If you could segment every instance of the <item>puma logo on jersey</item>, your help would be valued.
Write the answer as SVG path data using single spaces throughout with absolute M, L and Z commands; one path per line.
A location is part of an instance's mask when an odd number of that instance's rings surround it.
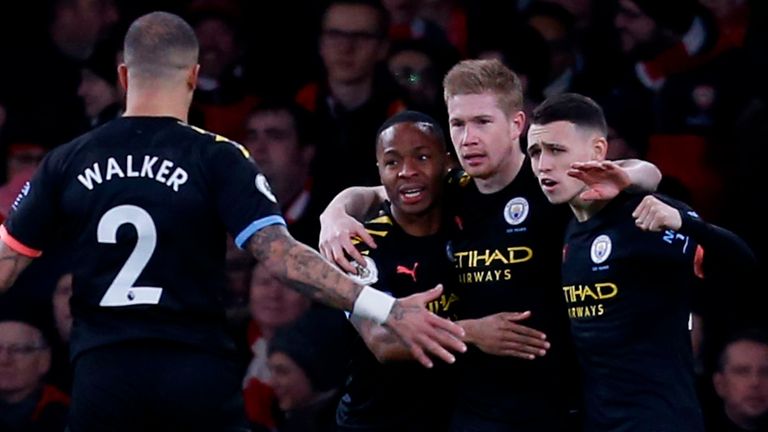
M 413 264 L 413 269 L 411 269 L 402 265 L 398 265 L 396 268 L 396 273 L 399 274 L 403 274 L 410 275 L 415 283 L 416 281 L 416 270 L 418 266 L 418 262 L 417 262 Z

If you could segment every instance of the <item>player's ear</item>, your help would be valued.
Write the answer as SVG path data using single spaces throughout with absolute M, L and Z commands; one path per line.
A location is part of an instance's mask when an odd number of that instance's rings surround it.
M 123 91 L 127 91 L 128 81 L 128 72 L 127 67 L 125 63 L 121 63 L 117 68 L 119 84 Z
M 196 89 L 199 74 L 200 66 L 199 64 L 194 65 L 196 66 L 191 67 L 187 76 L 187 83 L 191 91 L 192 90 Z
M 605 160 L 606 157 L 608 144 L 606 138 L 603 136 L 599 136 L 594 138 L 592 143 L 593 157 L 596 160 Z

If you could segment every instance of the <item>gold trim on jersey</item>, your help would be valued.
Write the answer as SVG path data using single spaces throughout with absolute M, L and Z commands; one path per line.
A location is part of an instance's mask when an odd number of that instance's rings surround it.
M 250 158 L 250 154 L 246 147 L 238 143 L 223 136 L 206 130 L 199 127 L 182 122 L 180 124 L 188 127 L 197 132 L 201 134 L 213 136 L 215 142 L 225 142 L 230 144 L 234 146 L 242 153 L 245 158 Z

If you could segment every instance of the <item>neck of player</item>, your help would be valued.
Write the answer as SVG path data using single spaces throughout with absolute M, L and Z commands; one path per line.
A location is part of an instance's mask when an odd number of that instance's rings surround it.
M 440 207 L 434 207 L 419 213 L 405 213 L 393 206 L 392 209 L 392 214 L 396 222 L 407 234 L 418 237 L 428 236 L 437 233 L 440 227 L 442 211 Z
M 579 197 L 584 190 L 584 188 L 578 195 L 569 201 L 569 204 L 576 218 L 579 222 L 583 222 L 587 221 L 607 205 L 611 200 L 584 200 Z
M 520 172 L 526 160 L 525 156 L 519 148 L 519 141 L 515 141 L 516 143 L 513 149 L 511 149 L 505 162 L 491 175 L 485 178 L 474 177 L 475 183 L 479 191 L 484 194 L 491 194 L 500 191 L 512 183 Z
M 188 122 L 188 112 L 191 101 L 191 92 L 177 91 L 168 91 L 158 92 L 150 87 L 144 88 L 130 89 L 126 97 L 126 108 L 124 116 L 129 117 L 137 116 L 146 117 L 171 117 L 176 118 L 184 122 Z

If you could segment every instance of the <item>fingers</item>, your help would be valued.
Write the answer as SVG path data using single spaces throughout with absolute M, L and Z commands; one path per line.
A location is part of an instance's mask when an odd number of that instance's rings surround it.
M 334 262 L 345 271 L 352 273 L 356 272 L 356 268 L 353 264 L 349 262 L 348 257 L 362 266 L 366 265 L 364 257 L 357 249 L 352 242 L 353 238 L 357 237 L 372 248 L 376 248 L 376 244 L 372 236 L 368 233 L 363 224 L 348 215 L 345 215 L 335 220 L 329 225 L 321 228 L 319 248 L 322 255 L 328 259 Z
M 576 162 L 572 163 L 570 168 L 567 172 L 568 175 L 584 183 L 586 186 L 585 190 L 580 194 L 580 198 L 586 201 L 601 200 L 610 199 L 618 195 L 619 192 L 628 186 L 630 181 L 626 173 L 612 161 L 588 161 L 584 162 Z
M 515 346 L 514 345 L 502 348 L 497 355 L 515 357 L 527 360 L 533 360 L 538 357 L 542 357 L 546 355 L 546 351 L 544 350 L 533 349 L 524 345 L 519 345 Z
M 648 196 L 646 196 L 635 209 L 632 214 L 632 216 L 636 219 L 640 218 L 643 215 L 648 212 L 648 210 L 650 206 L 650 201 L 648 200 Z
M 442 295 L 443 289 L 442 284 L 438 284 L 433 288 L 429 290 L 411 295 L 402 299 L 405 302 L 409 304 L 419 305 L 421 306 L 425 305 L 431 301 L 438 299 Z
M 422 333 L 415 335 L 411 343 L 407 344 L 414 358 L 427 368 L 431 368 L 433 364 L 427 353 L 447 363 L 451 364 L 455 362 L 455 356 L 449 352 L 447 348 L 462 352 L 467 351 L 463 343 L 447 333 L 432 329 L 426 330 Z
M 414 358 L 421 363 L 424 367 L 429 368 L 433 368 L 433 363 L 420 346 L 415 344 L 409 344 L 409 348 Z
M 546 340 L 546 334 L 530 327 L 519 324 L 515 321 L 521 321 L 531 316 L 530 311 L 519 313 L 506 313 L 502 316 L 507 320 L 502 325 L 502 330 L 504 331 L 503 338 L 506 342 L 510 342 L 514 349 L 520 349 L 525 352 L 541 355 L 545 353 L 541 351 L 549 349 L 550 345 Z
M 368 231 L 363 227 L 365 226 L 356 221 L 354 222 L 360 227 L 354 230 L 354 234 L 370 247 L 375 249 L 377 246 L 375 241 Z
M 532 312 L 528 311 L 523 311 L 525 312 L 503 312 L 498 315 L 500 316 L 506 320 L 514 321 L 518 321 L 526 319 L 530 317 Z
M 535 353 L 541 350 L 546 350 L 550 348 L 550 343 L 541 337 L 530 336 L 525 334 L 519 333 L 517 329 L 507 329 L 507 331 L 503 337 L 505 343 L 510 343 L 514 345 L 524 346 L 530 348 L 529 352 Z
M 436 332 L 435 337 L 442 346 L 445 346 L 453 351 L 465 352 L 467 348 L 463 341 L 462 341 L 465 335 L 464 330 L 461 326 L 449 320 L 437 316 L 432 313 L 429 317 L 429 324 L 438 331 Z
M 645 197 L 633 212 L 632 215 L 634 217 L 636 226 L 642 229 L 646 230 L 648 226 L 650 211 L 651 213 L 651 203 L 648 199 L 648 197 Z
M 606 171 L 606 167 L 597 161 L 588 161 L 586 162 L 576 162 L 572 163 L 568 172 L 571 173 L 571 172 L 577 175 L 592 175 Z
M 545 356 L 550 346 L 548 342 L 536 339 L 508 335 L 504 335 L 505 339 L 510 337 L 515 340 L 500 340 L 486 345 L 478 346 L 481 350 L 493 355 L 511 356 L 530 360 L 539 357 Z
M 409 348 L 415 359 L 427 367 L 431 367 L 432 363 L 427 353 L 449 363 L 454 363 L 455 357 L 449 350 L 460 352 L 466 351 L 466 346 L 460 339 L 463 335 L 463 329 L 454 323 L 439 317 L 425 309 L 423 305 L 416 306 L 407 303 L 400 299 L 396 303 L 385 325 L 393 331 Z M 412 303 L 417 301 L 410 297 Z
M 651 231 L 660 231 L 666 227 L 666 219 L 664 213 L 664 207 L 660 205 L 660 201 L 651 195 L 647 195 L 641 202 L 632 214 L 635 219 L 636 226 L 642 230 Z
M 363 257 L 355 247 L 351 245 L 351 241 L 349 246 L 343 246 L 338 243 L 333 244 L 330 248 L 329 254 L 331 259 L 341 268 L 345 271 L 352 274 L 357 273 L 357 268 L 354 263 L 356 262 L 360 265 L 365 266 L 365 261 Z M 347 255 L 344 253 L 345 249 L 353 261 L 351 262 L 347 259 Z
M 424 350 L 433 356 L 447 363 L 452 364 L 455 362 L 455 356 L 445 347 L 438 342 L 440 336 L 436 333 L 430 337 L 419 337 L 419 343 Z
M 349 257 L 355 262 L 364 267 L 367 266 L 364 257 L 358 250 L 351 241 L 351 236 L 345 231 L 338 233 L 334 236 L 321 244 L 321 253 L 327 258 L 335 262 L 341 268 L 345 271 L 351 273 L 356 273 L 357 269 L 355 265 L 349 261 Z
M 428 320 L 432 328 L 423 335 L 417 338 L 422 348 L 432 355 L 450 364 L 455 363 L 455 356 L 450 352 L 466 352 L 466 345 L 458 338 L 462 337 L 456 333 L 464 331 L 462 329 L 449 321 L 430 313 Z M 457 330 L 451 327 L 457 327 Z
M 571 165 L 571 169 L 583 171 L 598 170 L 604 170 L 604 164 L 600 161 L 595 160 L 586 161 L 574 162 Z
M 344 262 L 353 267 L 356 272 L 356 267 L 348 261 L 347 257 L 351 258 L 355 262 L 364 268 L 366 265 L 365 258 L 355 246 L 351 242 L 350 238 L 346 238 L 339 242 L 334 249 L 334 259 L 337 263 Z
M 576 162 L 572 163 L 568 171 L 569 175 L 593 176 L 609 174 L 613 174 L 616 170 L 620 169 L 614 162 L 606 160 L 599 161 L 595 160 L 590 161 Z

